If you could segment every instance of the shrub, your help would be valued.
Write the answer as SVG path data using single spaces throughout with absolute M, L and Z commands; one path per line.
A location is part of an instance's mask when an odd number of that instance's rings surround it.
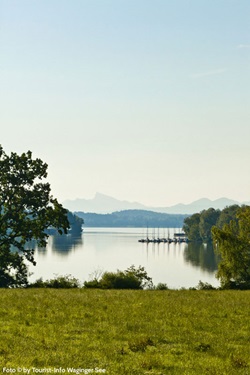
M 48 280 L 44 281 L 41 278 L 35 281 L 35 282 L 28 285 L 28 288 L 63 288 L 67 289 L 72 288 L 79 288 L 80 286 L 80 281 L 72 276 L 71 275 L 68 275 L 64 276 L 58 276 L 53 279 Z
M 162 283 L 158 283 L 155 288 L 155 290 L 168 290 L 169 289 L 167 285 L 168 284 Z
M 198 286 L 197 284 L 197 289 L 200 290 L 214 290 L 217 289 L 210 284 L 206 282 L 199 281 Z
M 142 289 L 141 285 L 141 281 L 134 275 L 127 275 L 123 272 L 121 271 L 117 271 L 117 273 L 109 272 L 105 272 L 100 282 L 101 282 L 101 287 L 105 289 Z
M 221 289 L 228 290 L 226 289 L 241 290 L 250 290 L 250 281 L 246 281 L 238 282 L 230 280 L 231 281 L 224 282 L 224 283 L 221 287 Z
M 145 271 L 144 267 L 139 266 L 137 269 L 133 265 L 124 271 L 117 270 L 117 272 L 104 272 L 99 280 L 95 277 L 93 280 L 84 282 L 84 286 L 87 288 L 116 289 L 141 289 L 152 286 L 152 279 L 148 276 L 146 271 Z

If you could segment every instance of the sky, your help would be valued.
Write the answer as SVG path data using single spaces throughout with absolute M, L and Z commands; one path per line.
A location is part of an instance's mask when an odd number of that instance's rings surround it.
M 165 206 L 190 202 L 205 197 L 212 199 L 227 197 L 241 202 L 250 200 L 250 175 L 249 171 L 250 151 L 250 0 L 8 0 L 0 0 L 0 143 L 5 151 L 21 153 L 31 150 L 34 158 L 40 158 L 48 164 L 48 176 L 53 196 L 60 200 L 83 198 L 90 199 L 98 192 L 123 200 L 135 201 L 152 206 Z

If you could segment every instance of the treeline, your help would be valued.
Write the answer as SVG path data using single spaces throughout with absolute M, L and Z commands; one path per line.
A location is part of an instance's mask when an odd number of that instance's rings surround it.
M 229 224 L 231 220 L 236 219 L 236 214 L 240 207 L 239 205 L 234 205 L 226 207 L 222 210 L 211 208 L 204 210 L 199 213 L 196 213 L 191 216 L 184 218 L 183 230 L 187 236 L 189 240 L 194 241 L 200 241 L 207 242 L 212 241 L 212 234 L 211 230 L 213 226 L 215 226 L 222 229 L 225 224 Z
M 167 228 L 180 228 L 183 226 L 184 220 L 189 215 L 178 214 L 174 214 L 158 213 L 150 211 L 144 210 L 126 210 L 114 212 L 110 214 L 99 214 L 93 213 L 75 212 L 76 215 L 84 220 L 85 227 L 138 227 Z
M 84 220 L 76 215 L 69 211 L 68 210 L 67 216 L 70 226 L 70 233 L 73 234 L 78 234 L 82 232 L 82 225 L 84 224 Z
M 243 290 L 250 289 L 250 206 L 242 205 L 244 206 L 232 205 L 220 211 L 212 208 L 204 210 L 189 217 L 184 220 L 183 230 L 190 240 L 207 242 L 212 241 L 215 245 L 216 252 L 220 255 L 220 260 L 216 276 L 220 281 L 222 289 L 239 289 Z
M 68 233 L 75 235 L 79 235 L 82 231 L 82 225 L 84 224 L 84 220 L 75 214 L 69 211 L 67 211 L 67 217 L 69 224 L 69 228 Z M 47 235 L 48 234 L 53 235 L 58 233 L 57 229 L 53 227 L 51 227 L 46 230 Z

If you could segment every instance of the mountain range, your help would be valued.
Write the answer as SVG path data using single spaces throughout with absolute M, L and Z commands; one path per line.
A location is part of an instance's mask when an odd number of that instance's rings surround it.
M 184 204 L 180 203 L 172 206 L 166 207 L 149 207 L 137 202 L 132 202 L 120 200 L 114 198 L 97 192 L 93 199 L 83 199 L 67 200 L 63 202 L 64 207 L 73 212 L 80 211 L 84 212 L 104 214 L 111 213 L 116 211 L 131 210 L 145 210 L 157 212 L 161 213 L 176 214 L 192 214 L 212 207 L 221 210 L 227 206 L 233 205 L 235 204 L 239 205 L 244 204 L 250 205 L 250 202 L 240 202 L 230 199 L 226 198 L 222 198 L 214 200 L 211 200 L 207 198 L 203 198 L 195 201 L 189 204 Z

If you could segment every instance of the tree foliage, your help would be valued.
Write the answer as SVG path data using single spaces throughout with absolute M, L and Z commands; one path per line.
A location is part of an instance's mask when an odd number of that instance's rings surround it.
M 204 242 L 208 242 L 212 240 L 211 230 L 212 228 L 216 223 L 220 215 L 220 211 L 213 208 L 209 208 L 209 209 L 202 211 L 200 217 L 199 229 L 201 237 Z
M 200 241 L 207 242 L 212 241 L 212 227 L 216 225 L 221 228 L 226 224 L 228 224 L 231 220 L 236 218 L 237 211 L 240 207 L 237 205 L 233 205 L 223 209 L 222 211 L 211 208 L 204 210 L 199 213 L 196 213 L 184 219 L 183 229 L 189 240 L 194 241 Z
M 99 280 L 95 277 L 93 280 L 84 282 L 84 286 L 87 288 L 116 289 L 137 289 L 150 288 L 153 286 L 151 278 L 147 274 L 146 270 L 141 265 L 137 268 L 133 265 L 124 271 L 117 270 L 117 272 L 104 272 Z
M 68 211 L 67 216 L 70 226 L 71 235 L 72 234 L 80 234 L 82 231 L 82 225 L 84 224 L 84 220 L 71 212 Z
M 231 220 L 235 220 L 236 218 L 237 213 L 240 207 L 238 206 L 240 205 L 234 205 L 226 207 L 221 211 L 221 212 L 217 221 L 216 224 L 221 230 L 225 224 L 229 224 Z
M 200 233 L 199 225 L 200 221 L 200 214 L 198 213 L 196 213 L 185 219 L 184 220 L 183 230 L 187 236 L 190 241 L 202 241 L 202 239 Z
M 69 227 L 67 216 L 67 212 L 51 194 L 50 184 L 43 181 L 47 176 L 47 164 L 40 159 L 32 159 L 32 153 L 29 151 L 20 155 L 13 152 L 8 156 L 0 145 L 0 287 L 12 287 L 26 285 L 28 276 L 27 261 L 35 264 L 34 255 L 34 239 L 39 246 L 45 246 L 47 241 L 48 234 L 47 233 L 48 228 L 55 227 L 60 234 L 66 233 Z
M 89 227 L 132 227 L 173 228 L 180 228 L 183 224 L 183 220 L 188 216 L 185 214 L 173 214 L 161 213 L 144 210 L 122 210 L 124 211 L 114 212 L 110 214 L 99 214 L 93 213 L 75 212 L 78 216 L 83 218 L 86 226 Z
M 222 288 L 231 288 L 250 289 L 250 206 L 242 206 L 237 212 L 235 219 L 231 220 L 229 224 L 225 224 L 222 229 L 213 226 L 212 233 L 214 242 L 221 257 L 221 261 L 219 265 L 217 276 L 220 280 Z
M 67 275 L 63 276 L 56 276 L 52 279 L 47 280 L 45 281 L 41 278 L 37 280 L 33 283 L 31 283 L 26 287 L 31 288 L 45 288 L 66 289 L 78 288 L 82 287 L 80 281 L 71 275 Z

